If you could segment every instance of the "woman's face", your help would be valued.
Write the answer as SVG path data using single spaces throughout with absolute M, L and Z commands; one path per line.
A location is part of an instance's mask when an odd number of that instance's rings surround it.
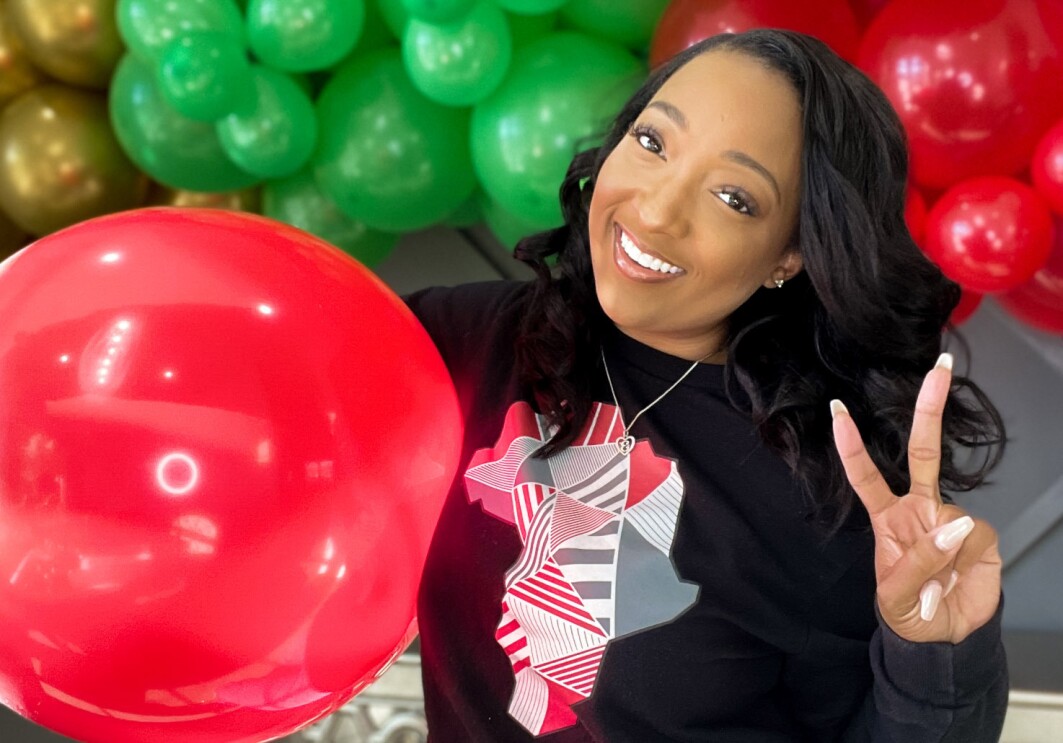
M 790 278 L 802 268 L 796 246 L 790 243 L 799 209 L 802 138 L 799 102 L 790 81 L 753 58 L 729 51 L 712 51 L 693 59 L 666 81 L 604 163 L 597 178 L 589 211 L 590 250 L 598 298 L 605 313 L 624 333 L 652 347 L 683 358 L 697 359 L 720 348 L 726 340 L 728 316 L 762 286 L 774 291 L 774 278 Z

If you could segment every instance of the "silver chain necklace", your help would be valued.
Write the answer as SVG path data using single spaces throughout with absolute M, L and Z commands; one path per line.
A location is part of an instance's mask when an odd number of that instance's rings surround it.
M 716 350 L 697 360 L 667 389 L 653 401 L 637 412 L 629 424 L 625 425 L 622 411 L 612 382 L 603 348 L 601 348 L 601 356 L 608 384 L 623 427 L 623 434 L 616 439 L 615 444 L 620 455 L 625 456 L 631 452 L 635 445 L 635 439 L 629 433 L 640 416 L 659 402 L 672 391 L 690 375 L 699 364 L 718 352 Z

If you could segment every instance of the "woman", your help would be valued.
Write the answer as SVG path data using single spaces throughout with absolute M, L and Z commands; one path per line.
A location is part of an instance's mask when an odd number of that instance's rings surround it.
M 425 290 L 408 300 L 437 343 L 455 379 L 467 425 L 462 472 L 447 502 L 431 549 L 419 601 L 426 703 L 433 741 L 905 741 L 992 741 L 999 737 L 1009 684 L 1000 637 L 1000 563 L 993 529 L 943 501 L 940 486 L 964 491 L 978 484 L 999 456 L 1004 433 L 998 413 L 971 382 L 951 377 L 951 356 L 939 357 L 943 328 L 960 292 L 915 247 L 903 223 L 906 154 L 901 125 L 877 87 L 815 40 L 789 31 L 762 30 L 708 39 L 657 70 L 621 112 L 603 146 L 576 156 L 561 191 L 566 224 L 520 244 L 517 255 L 537 269 L 538 281 Z M 976 446 L 986 457 L 974 471 L 961 471 L 953 451 Z

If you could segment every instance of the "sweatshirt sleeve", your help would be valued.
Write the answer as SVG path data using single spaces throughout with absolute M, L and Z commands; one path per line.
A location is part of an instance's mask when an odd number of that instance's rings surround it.
M 913 643 L 898 636 L 880 620 L 869 644 L 814 632 L 803 650 L 787 659 L 783 678 L 794 700 L 794 714 L 804 726 L 809 739 L 819 742 L 838 741 L 845 743 L 996 743 L 1000 736 L 1007 706 L 1009 683 L 1006 658 L 1001 637 L 1002 598 L 994 617 L 960 643 Z M 847 666 L 850 659 L 867 667 L 870 654 L 870 686 L 858 682 L 861 671 Z M 866 653 L 855 652 L 861 644 Z

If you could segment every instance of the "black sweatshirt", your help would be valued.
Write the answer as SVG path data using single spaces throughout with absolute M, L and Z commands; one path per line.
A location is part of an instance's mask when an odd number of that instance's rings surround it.
M 530 456 L 550 434 L 516 379 L 513 342 L 528 284 L 493 282 L 417 292 L 406 300 L 436 342 L 457 386 L 466 426 L 461 465 L 432 542 L 419 598 L 422 664 L 430 738 L 435 743 L 475 741 L 708 741 L 714 743 L 816 741 L 934 742 L 979 743 L 998 740 L 1007 703 L 1007 668 L 1000 636 L 1000 613 L 960 644 L 906 642 L 877 620 L 872 537 L 864 515 L 827 543 L 783 460 L 762 445 L 750 421 L 732 408 L 723 391 L 722 366 L 703 364 L 637 421 L 632 432 L 638 443 L 631 455 L 622 456 L 613 442 L 622 429 L 604 374 L 596 385 L 594 412 L 576 444 L 547 460 Z M 603 345 L 625 422 L 665 390 L 690 366 L 689 362 L 654 350 L 613 330 Z

